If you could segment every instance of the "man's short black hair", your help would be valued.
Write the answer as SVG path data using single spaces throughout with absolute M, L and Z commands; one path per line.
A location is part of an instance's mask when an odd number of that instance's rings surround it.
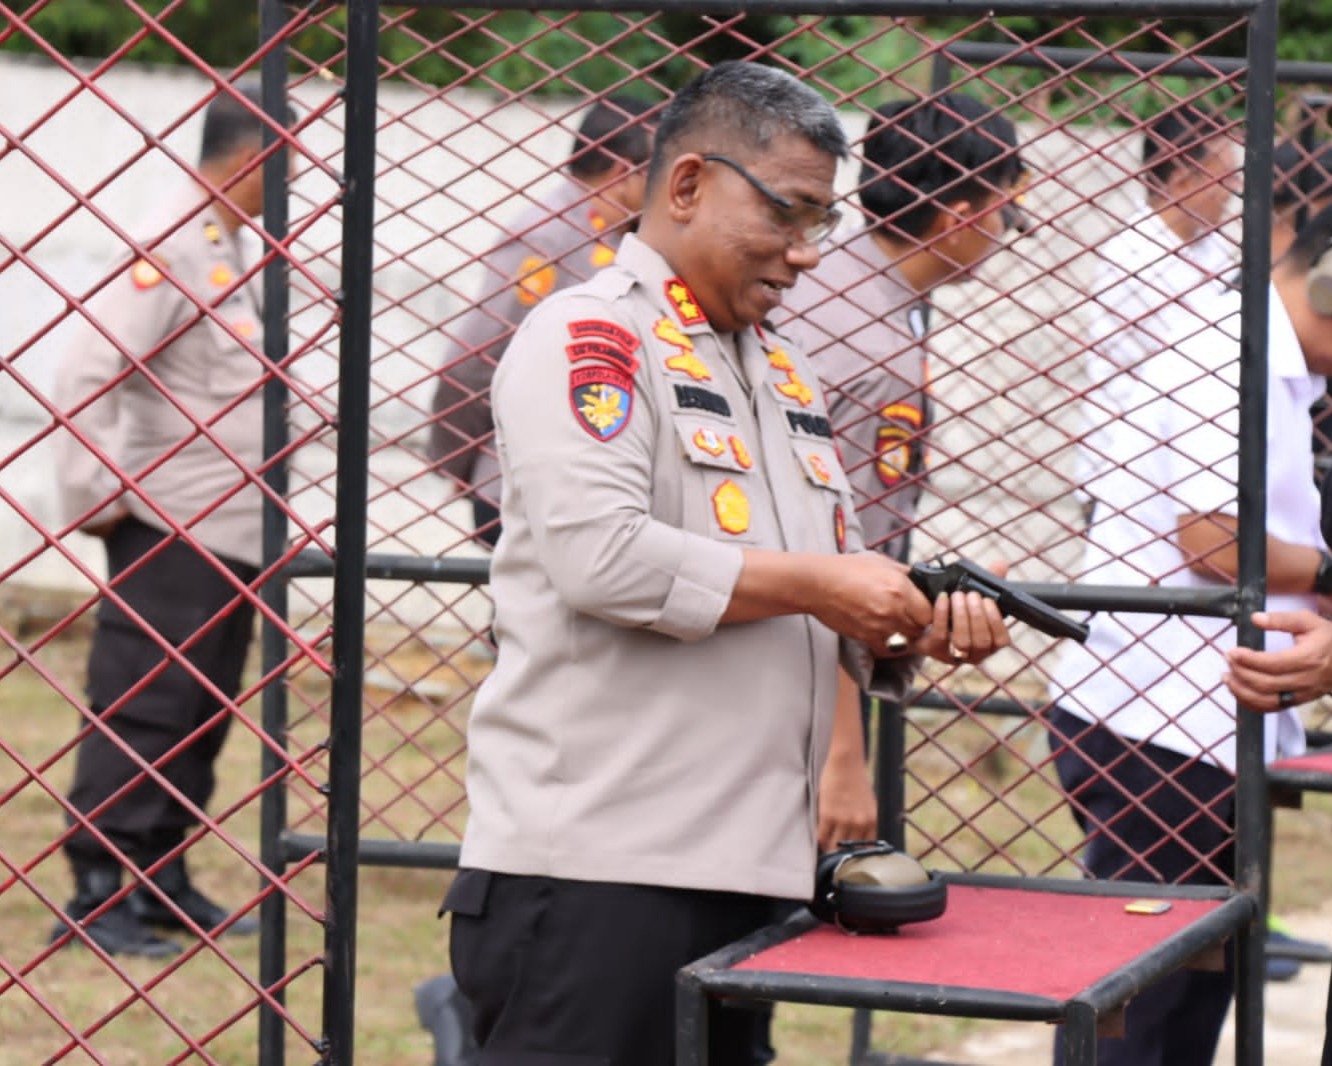
M 1279 209 L 1302 203 L 1307 204 L 1332 196 L 1332 143 L 1325 143 L 1309 149 L 1292 139 L 1286 139 L 1275 146 L 1273 156 L 1274 181 L 1273 188 L 1273 205 Z
M 636 165 L 645 163 L 650 156 L 652 123 L 644 118 L 654 106 L 641 98 L 625 94 L 614 94 L 595 101 L 584 116 L 574 139 L 574 148 L 568 164 L 569 174 L 582 180 L 592 179 L 607 172 L 620 162 Z
M 1182 161 L 1199 159 L 1205 154 L 1208 142 L 1228 132 L 1226 125 L 1217 114 L 1191 102 L 1183 102 L 1160 113 L 1145 129 L 1142 153 L 1143 177 L 1154 193 L 1162 191 Z
M 833 106 L 805 82 L 783 70 L 757 62 L 727 60 L 704 71 L 677 92 L 661 116 L 648 175 L 648 187 L 653 188 L 674 159 L 687 151 L 732 153 L 741 159 L 770 150 L 776 139 L 795 136 L 839 161 L 848 155 L 847 135 Z
M 920 239 L 946 203 L 978 197 L 1017 182 L 1024 169 L 1012 121 L 967 94 L 948 92 L 931 97 L 897 100 L 879 106 L 872 114 L 863 149 L 859 197 L 869 223 Z
M 251 82 L 234 86 L 242 101 L 227 92 L 221 90 L 208 105 L 204 115 L 200 154 L 200 162 L 211 162 L 224 158 L 241 145 L 261 142 L 265 126 L 263 102 L 260 85 Z M 294 122 L 295 115 L 289 108 L 286 118 L 288 126 Z
M 1321 210 L 1300 228 L 1291 246 L 1281 260 L 1282 265 L 1297 273 L 1306 273 L 1327 254 L 1332 246 L 1332 204 Z

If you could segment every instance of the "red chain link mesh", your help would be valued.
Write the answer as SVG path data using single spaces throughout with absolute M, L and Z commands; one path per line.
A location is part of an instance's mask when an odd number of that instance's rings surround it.
M 486 255 L 526 207 L 543 206 L 560 177 L 583 109 L 618 88 L 658 101 L 716 54 L 771 59 L 830 91 L 859 147 L 870 109 L 886 100 L 931 92 L 931 73 L 946 46 L 996 30 L 1024 56 L 1055 39 L 1087 50 L 1070 68 L 952 57 L 947 84 L 1003 110 L 1016 122 L 1030 180 L 1022 204 L 1030 222 L 965 282 L 937 289 L 929 353 L 935 415 L 925 495 L 914 523 L 914 557 L 945 551 L 1010 561 L 1015 580 L 1077 582 L 1085 573 L 1076 445 L 1096 418 L 1084 367 L 1097 311 L 1096 249 L 1130 217 L 1139 198 L 1143 123 L 1175 101 L 1221 102 L 1234 123 L 1242 113 L 1244 79 L 1205 58 L 1242 25 L 1219 22 L 1205 36 L 1176 40 L 1169 21 L 1147 21 L 1130 40 L 1111 40 L 1094 19 L 1068 18 L 1044 36 L 1025 41 L 989 19 L 943 37 L 919 19 L 882 19 L 849 50 L 820 19 L 790 19 L 768 44 L 744 16 L 701 18 L 686 40 L 665 16 L 600 15 L 593 32 L 578 14 L 541 14 L 520 34 L 506 12 L 455 13 L 454 30 L 439 40 L 421 32 L 415 11 L 382 13 L 368 527 L 370 553 L 392 559 L 482 558 L 466 492 L 435 469 L 426 449 L 436 383 L 466 359 L 446 354 L 465 310 L 520 280 L 487 275 Z M 0 569 L 6 596 L 53 562 L 79 594 L 53 613 L 3 618 L 5 704 L 41 701 L 59 721 L 38 733 L 0 734 L 0 825 L 40 820 L 44 836 L 0 829 L 0 901 L 30 927 L 0 955 L 0 1013 L 30 1004 L 28 1061 L 54 1060 L 78 1050 L 97 1061 L 130 1061 L 140 1027 L 164 1034 L 170 1061 L 244 1059 L 260 1004 L 276 1010 L 301 1054 L 317 1042 L 320 869 L 308 859 L 278 872 L 260 863 L 256 811 L 266 791 L 283 789 L 291 831 L 324 833 L 331 580 L 293 579 L 285 618 L 257 598 L 277 567 L 235 590 L 281 633 L 289 650 L 280 666 L 248 672 L 239 698 L 220 702 L 247 760 L 187 843 L 210 849 L 213 885 L 253 916 L 261 895 L 279 893 L 290 903 L 286 976 L 263 988 L 251 949 L 203 938 L 165 966 L 46 946 L 45 933 L 66 896 L 68 876 L 59 857 L 76 738 L 66 728 L 106 729 L 84 702 L 78 647 L 98 600 L 119 601 L 89 546 L 16 476 L 48 456 L 53 433 L 79 433 L 37 365 L 54 357 L 66 323 L 91 316 L 89 301 L 112 274 L 75 275 L 42 253 L 63 226 L 93 226 L 121 259 L 149 254 L 134 220 L 106 207 L 106 193 L 144 162 L 185 177 L 195 158 L 179 136 L 228 84 L 179 41 L 185 88 L 149 120 L 117 100 L 114 57 L 97 70 L 46 51 L 43 67 L 60 82 L 41 109 L 4 132 L 4 165 L 53 190 L 53 203 L 19 237 L 0 232 L 4 271 L 24 271 L 52 311 L 9 341 L 3 371 L 5 412 L 22 409 L 23 438 L 0 463 L 0 497 L 28 534 Z M 928 672 L 929 706 L 907 716 L 908 846 L 934 866 L 1077 875 L 1080 835 L 1055 777 L 1043 713 L 1057 645 L 1020 626 L 1017 647 L 977 669 Z M 280 258 L 290 278 L 289 356 L 274 366 L 251 338 L 241 338 L 262 375 L 285 385 L 290 445 L 268 462 L 287 464 L 289 547 L 282 560 L 332 557 L 336 464 L 343 22 L 338 7 L 318 5 L 289 10 L 290 88 L 298 122 L 279 136 L 293 159 L 289 238 L 280 244 L 253 227 L 252 285 L 266 260 Z M 485 586 L 372 578 L 368 584 L 361 831 L 368 841 L 456 843 L 465 825 L 466 719 L 472 696 L 490 667 L 490 599 Z M 70 177 L 47 132 L 73 107 L 93 107 L 136 141 L 90 180 Z M 1327 129 L 1326 103 L 1315 86 L 1284 85 L 1280 115 L 1307 162 Z M 1197 76 L 1092 69 L 1130 49 L 1199 60 Z M 283 685 L 290 721 L 280 744 L 262 733 L 254 695 Z M 491 42 L 490 59 L 470 65 L 452 49 L 478 34 Z M 612 47 L 627 38 L 651 43 L 652 61 L 629 64 Z M 183 646 L 157 636 L 162 664 L 193 672 Z M 160 388 L 149 354 L 129 358 L 125 373 Z M 211 440 L 225 410 L 201 419 L 178 402 L 193 431 Z M 536 59 L 539 40 L 560 34 L 572 59 Z M 854 216 L 858 158 L 841 172 L 846 214 Z M 170 10 L 143 18 L 144 32 L 172 41 Z M 283 771 L 258 781 L 259 746 L 276 754 Z M 457 73 L 445 89 L 426 80 L 442 59 Z M 581 84 L 588 56 L 599 60 L 597 89 Z M 24 14 L 9 13 L 11 32 L 36 37 Z M 159 783 L 173 752 L 141 767 Z M 493 340 L 500 347 L 515 323 L 496 321 Z M 1240 204 L 1221 230 L 1234 242 Z M 224 324 L 215 309 L 197 300 L 197 313 Z M 148 471 L 118 471 L 132 488 Z M 267 466 L 237 480 L 259 485 Z M 73 986 L 92 983 L 95 1006 Z

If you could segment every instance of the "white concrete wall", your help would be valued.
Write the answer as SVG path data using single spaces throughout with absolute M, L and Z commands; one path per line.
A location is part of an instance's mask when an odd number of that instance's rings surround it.
M 40 441 L 51 420 L 34 395 L 49 392 L 68 326 L 61 289 L 79 294 L 126 250 L 107 223 L 138 233 L 196 156 L 200 115 L 212 86 L 196 72 L 119 65 L 96 80 L 113 107 L 45 61 L 0 56 L 0 99 L 6 100 L 5 126 L 18 143 L 0 157 L 0 235 L 27 260 L 0 267 L 0 456 L 0 568 L 34 555 L 11 580 L 56 587 L 80 584 L 75 570 L 43 542 L 41 530 L 58 528 L 48 450 Z M 926 500 L 930 536 L 979 557 L 1024 554 L 1048 545 L 1048 562 L 1064 567 L 1075 557 L 1077 543 L 1059 530 L 1074 519 L 1065 457 L 1032 471 L 1023 454 L 1050 452 L 1074 423 L 1079 373 L 1070 357 L 1086 330 L 1080 294 L 1090 275 L 1090 256 L 1081 255 L 1132 213 L 1135 189 L 1123 180 L 1133 147 L 1091 130 L 1091 151 L 1064 134 L 1024 130 L 1039 175 L 1028 204 L 1037 219 L 1055 220 L 989 260 L 976 281 L 939 292 L 940 314 L 958 318 L 934 339 L 940 415 L 967 412 L 949 423 L 938 454 L 956 455 L 975 445 L 966 462 L 942 465 L 934 475 L 940 499 L 968 498 L 965 509 Z M 375 406 L 371 538 L 376 550 L 432 554 L 452 549 L 468 526 L 468 509 L 450 501 L 444 483 L 421 470 L 417 434 L 442 346 L 431 327 L 454 311 L 474 283 L 464 262 L 494 240 L 495 226 L 534 198 L 567 152 L 576 113 L 572 101 L 498 106 L 488 95 L 459 91 L 431 101 L 409 87 L 381 86 L 382 123 L 377 188 L 375 370 Z M 320 338 L 294 369 L 317 400 L 292 409 L 297 428 L 335 411 L 337 332 L 329 327 L 334 307 L 321 291 L 337 289 L 341 235 L 334 176 L 341 170 L 342 112 L 332 83 L 313 80 L 294 95 L 301 114 L 317 116 L 300 135 L 306 159 L 292 188 L 292 224 L 301 231 L 293 274 L 292 346 Z M 334 436 L 299 454 L 293 502 L 303 517 L 315 522 L 332 514 Z M 425 592 L 394 608 L 405 619 L 435 614 L 435 596 Z M 101 566 L 95 544 L 75 533 L 66 543 L 93 566 Z M 108 223 L 75 204 L 65 185 L 87 194 Z M 1049 576 L 1038 563 L 1015 574 L 1035 581 Z M 401 588 L 372 588 L 372 595 L 392 601 Z M 58 115 L 39 118 L 63 99 Z M 977 537 L 980 527 L 1003 532 Z M 408 492 L 384 491 L 407 482 Z

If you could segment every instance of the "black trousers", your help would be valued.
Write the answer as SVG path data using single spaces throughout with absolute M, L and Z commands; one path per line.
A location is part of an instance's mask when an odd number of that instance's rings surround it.
M 1055 708 L 1048 717 L 1056 769 L 1080 827 L 1089 835 L 1083 861 L 1096 878 L 1186 884 L 1216 884 L 1223 880 L 1216 871 L 1233 872 L 1234 777 L 1225 771 L 1152 744 L 1130 744 L 1111 730 Z M 1098 1066 L 1211 1066 L 1233 991 L 1233 954 L 1228 947 L 1224 972 L 1181 970 L 1167 976 L 1128 1003 L 1125 1037 L 1098 1039 Z M 1055 1064 L 1064 1063 L 1061 1033 L 1056 1039 Z
M 120 705 L 116 703 L 168 658 L 157 642 L 118 605 L 105 598 L 99 607 L 88 665 L 88 698 L 93 713 L 144 762 L 153 763 L 166 780 L 193 805 L 205 807 L 215 788 L 214 765 L 229 730 L 229 715 L 204 728 L 223 705 L 181 666 L 173 661 Z M 131 574 L 127 569 L 170 536 L 130 517 L 115 526 L 106 543 L 111 586 L 159 637 L 176 647 L 194 641 L 183 656 L 230 699 L 237 695 L 253 627 L 254 610 L 211 563 L 179 540 L 173 540 Z M 98 831 L 139 863 L 151 862 L 176 846 L 197 820 L 184 804 L 156 782 L 143 778 L 93 819 Z M 85 815 L 143 773 L 140 762 L 121 751 L 100 729 L 93 729 L 79 742 L 69 802 Z M 64 847 L 75 871 L 113 861 L 97 837 L 80 827 Z M 256 577 L 255 567 L 228 561 L 229 570 L 248 585 Z
M 758 896 L 496 874 L 478 870 L 460 870 L 443 907 L 452 913 L 450 952 L 453 975 L 470 1005 L 483 1066 L 673 1066 L 675 1059 L 675 973 L 683 966 L 773 921 L 776 901 Z M 771 1011 L 722 1006 L 709 1015 L 710 1061 L 727 1066 L 747 1066 L 768 1061 L 766 1031 Z

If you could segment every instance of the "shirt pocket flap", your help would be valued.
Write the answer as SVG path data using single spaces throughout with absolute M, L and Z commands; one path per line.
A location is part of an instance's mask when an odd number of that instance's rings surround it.
M 792 437 L 791 442 L 797 461 L 809 482 L 815 486 L 839 493 L 850 494 L 850 485 L 834 447 L 827 443 Z

